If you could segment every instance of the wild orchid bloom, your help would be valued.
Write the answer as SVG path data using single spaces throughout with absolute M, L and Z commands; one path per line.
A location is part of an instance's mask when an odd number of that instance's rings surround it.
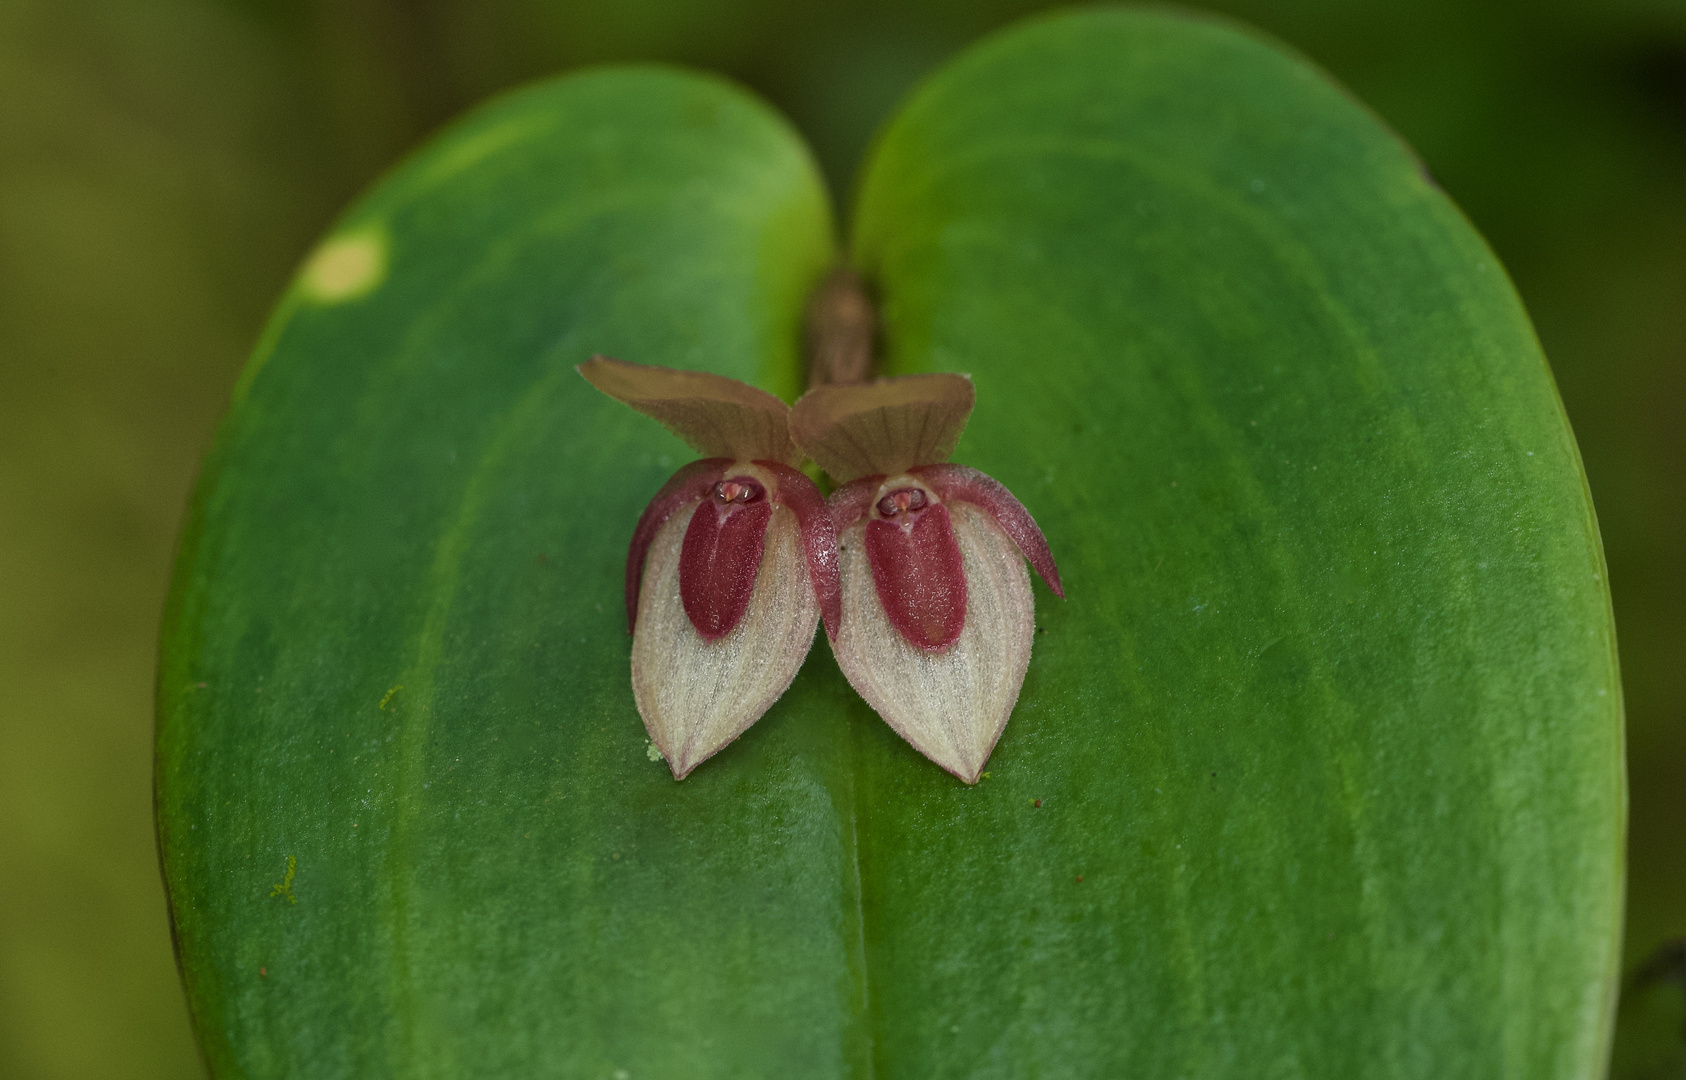
M 577 369 L 598 389 L 662 423 L 705 457 L 680 469 L 656 494 L 633 531 L 626 571 L 626 603 L 632 643 L 631 668 L 635 701 L 650 736 L 678 780 L 747 730 L 789 687 L 809 650 L 822 613 L 830 635 L 839 625 L 840 593 L 835 536 L 825 501 L 811 480 L 792 466 L 802 459 L 788 435 L 788 407 L 777 397 L 737 381 L 709 374 L 633 364 L 597 357 Z
M 1028 559 L 1054 594 L 1063 598 L 1063 587 L 1045 538 L 1029 514 L 1007 488 L 975 469 L 946 463 L 971 413 L 975 394 L 969 378 L 937 373 L 810 390 L 792 409 L 789 426 L 796 444 L 842 485 L 830 499 L 841 563 L 842 622 L 832 639 L 833 652 L 851 685 L 895 730 L 924 755 L 968 784 L 976 782 L 1016 703 L 1027 669 L 1035 631 L 1034 600 L 1024 560 Z

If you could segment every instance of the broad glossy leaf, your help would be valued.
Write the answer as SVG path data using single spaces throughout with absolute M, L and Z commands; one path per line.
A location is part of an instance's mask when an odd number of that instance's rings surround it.
M 1619 684 L 1600 545 L 1575 446 L 1534 334 L 1500 265 L 1403 144 L 1311 68 L 1252 37 L 1206 21 L 1113 10 L 1052 19 L 988 41 L 925 86 L 880 142 L 858 204 L 857 261 L 882 294 L 894 372 L 955 369 L 973 374 L 979 403 L 955 456 L 1006 483 L 1038 518 L 1059 561 L 1068 601 L 1039 592 L 1040 635 L 1020 703 L 977 793 L 934 785 L 912 757 L 870 759 L 862 782 L 869 966 L 880 1056 L 905 1076 L 1590 1077 L 1602 1072 L 1618 960 L 1624 802 Z
M 1041 626 L 1020 703 L 979 786 L 966 788 L 907 747 L 848 688 L 820 643 L 790 693 L 742 738 L 677 785 L 647 752 L 628 682 L 620 561 L 642 505 L 691 452 L 572 374 L 590 354 L 719 372 L 794 397 L 801 308 L 833 256 L 825 198 L 794 135 L 743 95 L 716 82 L 655 69 L 597 71 L 502 99 L 449 131 L 353 210 L 300 275 L 248 370 L 195 495 L 166 622 L 160 678 L 159 829 L 184 973 L 205 1052 L 219 1076 L 1550 1076 L 1594 1075 L 1606 1040 L 1620 896 L 1621 748 L 1613 643 L 1598 542 L 1573 443 L 1525 317 L 1491 254 L 1393 137 L 1303 63 L 1232 29 L 1163 16 L 1104 11 L 1039 22 L 984 43 L 926 85 L 877 145 L 858 204 L 855 258 L 881 297 L 891 369 L 971 372 L 979 403 L 954 458 L 1004 481 L 1039 520 L 1059 561 L 1068 601 L 1035 585 Z
M 794 1076 L 813 1062 L 838 1072 L 862 1044 L 850 972 L 859 944 L 851 837 L 840 829 L 836 718 L 773 716 L 683 785 L 653 759 L 631 695 L 621 578 L 628 540 L 644 504 L 693 452 L 654 423 L 599 393 L 573 370 L 594 353 L 711 371 L 796 396 L 801 307 L 835 256 L 826 197 L 801 144 L 769 111 L 721 82 L 656 68 L 581 75 L 503 99 L 455 127 L 350 212 L 290 291 L 244 381 L 195 495 L 164 633 L 158 765 L 160 835 L 183 969 L 205 1054 L 218 1076 L 706 1076 Z

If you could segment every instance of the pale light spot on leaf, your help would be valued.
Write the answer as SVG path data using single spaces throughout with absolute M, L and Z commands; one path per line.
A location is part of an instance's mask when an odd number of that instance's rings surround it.
M 310 258 L 301 273 L 301 286 L 307 295 L 321 302 L 337 303 L 367 295 L 384 278 L 387 266 L 387 244 L 384 235 L 372 229 L 363 230 L 331 238 L 324 242 Z

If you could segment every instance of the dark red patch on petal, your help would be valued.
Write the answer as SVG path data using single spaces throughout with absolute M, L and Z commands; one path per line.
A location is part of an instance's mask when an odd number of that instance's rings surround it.
M 731 463 L 730 458 L 702 459 L 684 466 L 669 479 L 646 507 L 634 531 L 630 544 L 625 577 L 625 594 L 629 634 L 635 627 L 641 582 L 648 549 L 663 523 L 686 504 L 705 497 Z
M 726 636 L 739 624 L 750 601 L 773 507 L 758 483 L 744 477 L 718 482 L 695 511 L 685 533 L 680 554 L 679 581 L 682 604 L 693 625 L 705 640 L 714 641 Z M 750 498 L 744 498 L 744 485 L 753 486 Z
M 913 514 L 910 528 L 897 520 L 872 519 L 865 527 L 865 546 L 877 593 L 889 620 L 910 644 L 929 652 L 941 652 L 956 643 L 964 626 L 966 591 L 962 557 L 946 507 L 932 504 Z

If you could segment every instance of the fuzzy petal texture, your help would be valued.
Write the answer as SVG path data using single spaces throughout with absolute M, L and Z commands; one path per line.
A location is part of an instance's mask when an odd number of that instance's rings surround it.
M 960 374 L 940 373 L 898 377 L 857 385 L 816 387 L 803 396 L 789 412 L 790 433 L 796 444 L 840 484 L 871 474 L 898 474 L 918 464 L 946 461 L 960 438 L 975 402 L 975 391 L 969 378 Z
M 810 580 L 797 515 L 785 506 L 774 506 L 766 530 L 761 561 L 746 609 L 729 633 L 715 641 L 705 640 L 685 611 L 680 592 L 681 556 L 685 534 L 699 502 L 670 516 L 657 532 L 647 552 L 632 647 L 631 668 L 634 697 L 650 737 L 666 759 L 677 781 L 748 729 L 787 690 L 813 643 L 820 606 Z
M 752 464 L 766 471 L 773 483 L 775 502 L 794 511 L 799 524 L 811 582 L 818 599 L 828 638 L 835 638 L 841 621 L 841 590 L 837 551 L 837 528 L 826 500 L 812 481 L 802 472 L 777 462 L 758 460 Z
M 1064 600 L 1063 584 L 1044 534 L 1029 513 L 1004 485 L 977 469 L 957 464 L 919 465 L 909 470 L 910 474 L 927 483 L 943 502 L 966 501 L 986 509 L 1018 547 L 1054 594 Z
M 1013 710 L 1028 667 L 1034 635 L 1034 602 L 1025 561 L 1016 544 L 984 509 L 962 502 L 948 504 L 950 522 L 962 556 L 966 586 L 965 626 L 954 644 L 940 653 L 916 648 L 893 626 L 879 598 L 864 540 L 866 521 L 857 521 L 842 530 L 839 547 L 845 614 L 832 650 L 850 683 L 893 729 L 929 759 L 968 784 L 976 782 Z
M 725 457 L 742 460 L 765 459 L 796 465 L 802 457 L 791 441 L 787 421 L 789 409 L 778 397 L 741 382 L 713 374 L 630 363 L 599 356 L 577 367 L 578 372 L 602 392 L 657 420 L 705 457 Z

